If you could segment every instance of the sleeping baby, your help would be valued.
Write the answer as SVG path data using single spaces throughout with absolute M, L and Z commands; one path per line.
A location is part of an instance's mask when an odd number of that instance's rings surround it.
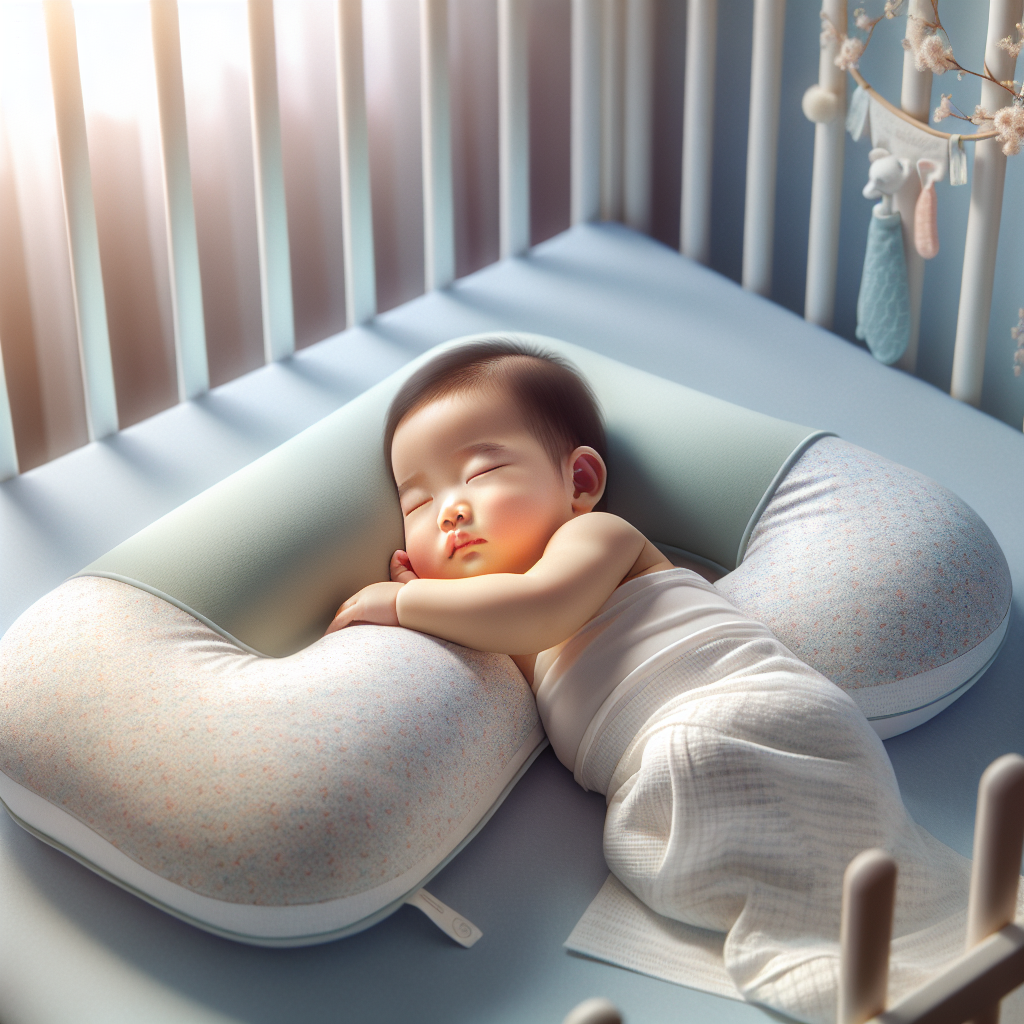
M 743 614 L 698 573 L 673 566 L 653 543 L 623 519 L 603 510 L 607 473 L 603 424 L 589 386 L 562 360 L 501 339 L 453 348 L 424 366 L 406 382 L 391 405 L 384 438 L 404 516 L 405 549 L 393 553 L 390 581 L 367 586 L 342 604 L 328 632 L 365 622 L 411 628 L 473 649 L 511 655 L 532 687 L 554 752 L 582 786 L 607 795 L 604 853 L 623 895 L 691 928 L 723 933 L 722 968 L 739 995 L 809 1021 L 835 1021 L 842 874 L 850 859 L 867 847 L 882 847 L 895 857 L 900 872 L 889 995 L 915 988 L 962 948 L 969 864 L 914 823 L 905 810 L 884 748 L 855 703 L 835 685 L 797 659 L 765 626 Z M 644 942 L 651 914 L 617 915 L 622 942 Z

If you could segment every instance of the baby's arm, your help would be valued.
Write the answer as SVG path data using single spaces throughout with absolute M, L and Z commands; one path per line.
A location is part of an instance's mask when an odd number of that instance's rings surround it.
M 552 536 L 541 559 L 524 574 L 499 573 L 463 579 L 411 579 L 406 583 L 374 584 L 347 601 L 330 628 L 335 629 L 357 620 L 401 625 L 479 650 L 511 654 L 531 653 L 549 648 L 565 639 L 592 617 L 637 561 L 647 542 L 642 534 L 619 517 L 604 513 L 590 513 L 567 522 Z M 393 599 L 394 619 L 389 609 Z

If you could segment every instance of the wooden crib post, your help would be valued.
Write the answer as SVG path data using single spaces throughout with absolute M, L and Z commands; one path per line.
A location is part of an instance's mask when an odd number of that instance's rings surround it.
M 178 6 L 176 0 L 150 0 L 151 30 L 157 91 L 168 250 L 178 392 L 179 402 L 194 398 L 210 389 L 198 245 L 192 188 L 181 55 Z
M 336 49 L 344 261 L 346 313 L 346 325 L 350 327 L 370 321 L 376 313 L 376 293 L 371 191 L 365 88 L 362 0 L 337 0 L 335 25 L 337 38 Z
M 425 289 L 429 291 L 452 284 L 455 277 L 454 208 L 452 176 L 450 91 L 447 0 L 420 0 L 421 22 L 421 123 L 425 258 L 424 263 Z
M 894 197 L 895 207 L 900 214 L 904 253 L 906 261 L 910 304 L 910 334 L 906 351 L 898 364 L 902 370 L 913 373 L 916 369 L 925 268 L 925 260 L 918 254 L 914 240 L 914 222 L 916 203 L 921 190 L 920 178 L 915 167 Z M 901 97 L 901 108 L 912 117 L 927 124 L 931 115 L 930 103 L 932 80 L 931 70 L 918 71 L 915 65 L 915 55 L 909 50 L 904 52 Z M 911 16 L 930 21 L 933 15 L 930 0 L 911 0 L 908 11 L 907 32 L 912 30 Z
M 967 928 L 967 950 L 972 948 L 1014 920 L 1022 854 L 1024 850 L 1024 756 L 1007 754 L 992 762 L 985 771 L 979 783 Z M 989 1010 L 974 1017 L 974 1024 L 998 1024 L 999 1007 L 997 1002 Z
M 88 438 L 92 441 L 111 435 L 118 430 L 119 424 L 97 230 L 79 65 L 74 11 L 70 0 L 46 0 L 43 5 L 56 121 L 56 132 L 70 256 L 72 281 L 84 391 Z
M 601 39 L 602 15 L 601 0 L 573 0 L 572 14 L 571 123 L 571 223 L 576 224 L 596 220 L 600 213 L 601 189 Z
M 846 100 L 846 73 L 835 66 L 838 44 L 832 39 L 821 48 L 819 62 L 819 86 L 838 96 L 839 115 L 831 121 L 816 124 L 815 133 L 804 316 L 809 322 L 831 329 L 833 322 L 836 285 L 843 168 Z M 847 0 L 824 0 L 822 10 L 838 31 L 845 32 L 847 24 Z
M 529 250 L 530 242 L 529 76 L 528 51 L 528 9 L 526 0 L 498 0 L 499 94 L 499 181 L 500 197 L 499 216 L 500 256 L 505 258 L 523 255 Z
M 765 297 L 771 294 L 773 242 L 783 43 L 786 0 L 755 0 L 748 135 L 742 276 L 743 287 Z
M 273 0 L 248 0 L 248 17 L 250 56 L 250 88 L 263 330 L 265 359 L 269 363 L 294 353 L 295 341 L 289 241 L 280 130 Z
M 980 404 L 987 337 L 990 316 L 1006 164 L 1006 157 L 997 138 L 976 143 L 972 177 L 970 209 L 967 228 L 950 392 L 953 397 L 976 406 Z M 991 0 L 984 64 L 998 82 L 1013 78 L 1016 59 L 998 45 L 1001 38 L 1014 36 L 1016 23 L 1022 20 L 1022 0 Z M 980 104 L 991 113 L 1010 102 L 1010 95 L 995 83 L 982 81 Z
M 717 0 L 688 0 L 687 19 L 682 166 L 682 186 L 680 232 L 680 252 L 706 265 L 710 259 L 711 175 L 712 171 L 714 108 L 714 89 L 717 30 Z
M 626 0 L 625 57 L 623 148 L 623 211 L 625 224 L 638 231 L 649 233 L 651 228 L 651 182 L 652 148 L 654 16 L 652 0 Z
M 837 1023 L 842 1024 L 864 1024 L 882 1012 L 885 1006 L 888 980 L 888 963 L 892 929 L 896 879 L 896 865 L 891 856 L 878 848 L 860 852 L 849 864 L 844 875 L 842 910 L 840 979 Z

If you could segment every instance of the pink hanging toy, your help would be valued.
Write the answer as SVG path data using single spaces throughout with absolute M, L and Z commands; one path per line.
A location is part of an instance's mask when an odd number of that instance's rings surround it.
M 922 188 L 915 206 L 914 229 L 914 241 L 917 252 L 924 259 L 931 259 L 939 253 L 939 245 L 937 219 L 937 202 L 934 184 L 943 177 L 943 169 L 936 161 L 922 157 L 916 162 Z

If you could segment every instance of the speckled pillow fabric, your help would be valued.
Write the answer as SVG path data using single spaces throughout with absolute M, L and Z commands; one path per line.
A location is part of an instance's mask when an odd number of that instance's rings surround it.
M 982 674 L 997 654 L 1008 624 L 1011 590 L 1008 566 L 998 544 L 979 516 L 953 493 L 924 476 L 836 437 L 818 439 L 798 460 L 780 484 L 757 523 L 740 566 L 716 583 L 738 607 L 767 624 L 796 655 L 849 692 L 884 739 L 927 721 L 963 693 Z
M 409 630 L 364 625 L 333 633 L 289 658 L 271 659 L 249 654 L 182 610 L 135 587 L 105 578 L 83 577 L 68 581 L 25 612 L 0 642 L 0 798 L 31 831 L 142 897 L 202 927 L 245 941 L 279 945 L 319 942 L 368 926 L 402 904 L 475 832 L 539 750 L 544 740 L 530 688 L 508 657 L 471 651 Z

